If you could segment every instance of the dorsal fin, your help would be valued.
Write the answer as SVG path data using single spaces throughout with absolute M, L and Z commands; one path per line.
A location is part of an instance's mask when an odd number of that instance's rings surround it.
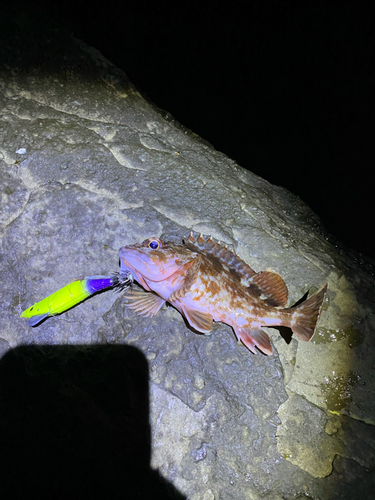
M 266 270 L 266 271 L 258 273 L 251 278 L 250 282 L 257 285 L 257 286 L 266 297 L 266 301 L 269 305 L 274 306 L 284 306 L 287 304 L 288 296 L 288 290 L 283 280 L 280 275 L 275 272 L 271 270 Z
M 219 242 L 214 242 L 211 235 L 206 241 L 203 237 L 201 233 L 197 240 L 191 232 L 189 238 L 185 239 L 184 242 L 185 246 L 190 247 L 192 250 L 197 249 L 214 255 L 236 272 L 249 280 L 257 273 L 237 255 Z
M 273 306 L 286 306 L 288 298 L 288 290 L 283 280 L 280 275 L 270 269 L 257 273 L 237 255 L 219 242 L 214 242 L 211 235 L 206 241 L 201 233 L 196 239 L 191 231 L 189 238 L 184 240 L 184 244 L 192 250 L 199 250 L 214 255 L 227 265 L 249 281 L 250 287 L 259 296 L 264 295 L 266 303 Z

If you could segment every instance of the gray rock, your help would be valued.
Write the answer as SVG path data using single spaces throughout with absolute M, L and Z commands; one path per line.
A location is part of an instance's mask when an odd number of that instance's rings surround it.
M 0 78 L 1 274 L 1 352 L 24 344 L 130 344 L 140 349 L 148 359 L 150 374 L 150 418 L 152 437 L 151 465 L 190 500 L 281 498 L 365 498 L 374 487 L 374 342 L 374 282 L 372 265 L 357 261 L 354 254 L 330 243 L 314 214 L 299 198 L 247 171 L 143 99 L 122 73 L 98 53 L 77 40 L 64 40 L 65 56 L 57 61 L 58 70 L 49 73 L 39 65 L 23 70 L 27 62 L 11 58 L 2 68 Z M 315 336 L 309 344 L 292 339 L 288 345 L 275 329 L 268 329 L 274 345 L 274 356 L 253 355 L 236 341 L 231 328 L 218 322 L 211 337 L 194 334 L 177 311 L 165 306 L 155 318 L 141 318 L 125 308 L 122 297 L 111 292 L 97 295 L 71 310 L 32 329 L 20 316 L 21 311 L 81 276 L 110 273 L 118 270 L 118 248 L 154 236 L 177 242 L 192 230 L 210 235 L 231 246 L 256 271 L 270 267 L 281 274 L 289 289 L 291 304 L 328 282 L 328 295 Z

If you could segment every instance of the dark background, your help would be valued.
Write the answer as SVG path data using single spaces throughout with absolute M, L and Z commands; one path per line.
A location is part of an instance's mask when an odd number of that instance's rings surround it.
M 14 500 L 26 498 L 64 500 L 88 499 L 123 500 L 187 500 L 171 484 L 150 467 L 151 453 L 151 433 L 149 419 L 149 368 L 145 356 L 135 347 L 123 345 L 71 346 L 34 346 L 19 346 L 6 353 L 0 361 L 0 395 L 1 407 L 0 430 L 1 436 L 0 459 L 0 483 L 1 499 Z
M 31 37 L 36 30 L 61 28 L 96 48 L 126 73 L 134 85 L 156 104 L 247 169 L 275 184 L 283 186 L 303 199 L 320 217 L 327 230 L 348 246 L 375 259 L 373 240 L 375 207 L 374 199 L 375 79 L 374 62 L 375 40 L 375 2 L 318 0 L 312 2 L 264 0 L 247 1 L 241 0 L 188 2 L 175 0 L 116 2 L 68 0 L 59 4 L 20 1 L 4 3 L 6 15 L 0 21 L 2 31 L 29 31 Z

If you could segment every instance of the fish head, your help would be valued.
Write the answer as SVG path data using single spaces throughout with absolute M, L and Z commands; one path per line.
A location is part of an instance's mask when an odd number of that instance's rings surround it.
M 159 239 L 155 237 L 147 239 L 139 244 L 130 245 L 120 248 L 119 254 L 121 265 L 121 271 L 130 271 L 136 280 L 148 291 L 153 290 L 163 296 L 167 296 L 180 286 L 186 272 L 198 257 L 198 254 L 188 249 L 184 246 L 167 242 L 165 244 Z

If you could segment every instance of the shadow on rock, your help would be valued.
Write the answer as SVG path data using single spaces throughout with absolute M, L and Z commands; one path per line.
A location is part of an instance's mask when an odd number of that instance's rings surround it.
M 185 498 L 150 467 L 151 446 L 150 439 L 148 377 L 148 364 L 143 354 L 137 348 L 125 346 L 22 346 L 8 352 L 0 362 L 0 398 L 1 404 L 0 423 L 1 447 L 0 451 L 1 491 L 3 498 L 27 498 L 32 491 L 34 497 L 63 498 L 87 498 L 172 499 L 181 500 Z

